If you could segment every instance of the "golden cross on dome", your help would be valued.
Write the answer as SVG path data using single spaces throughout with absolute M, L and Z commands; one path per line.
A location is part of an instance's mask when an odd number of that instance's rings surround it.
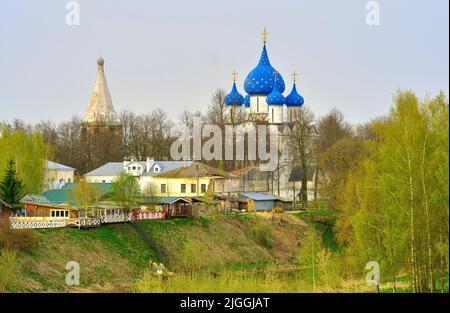
M 236 81 L 237 74 L 238 74 L 236 70 L 233 70 L 232 75 L 233 82 L 237 82 Z
M 267 40 L 268 30 L 267 32 L 266 28 L 264 28 L 261 33 L 261 34 L 263 38 L 263 43 L 266 44 Z
M 296 79 L 298 75 L 297 72 L 295 72 L 295 71 L 291 74 L 293 78 L 293 82 L 296 83 Z

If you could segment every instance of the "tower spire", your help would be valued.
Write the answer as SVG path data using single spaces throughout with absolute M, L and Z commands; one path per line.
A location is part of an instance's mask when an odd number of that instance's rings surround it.
M 100 56 L 97 60 L 98 69 L 97 71 L 97 75 L 89 105 L 89 106 L 84 118 L 84 122 L 91 123 L 100 123 L 117 122 L 117 115 L 115 111 L 113 106 L 111 97 L 104 72 L 104 59 Z

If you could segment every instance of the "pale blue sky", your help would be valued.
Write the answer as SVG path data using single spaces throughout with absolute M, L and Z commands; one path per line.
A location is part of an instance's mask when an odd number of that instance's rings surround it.
M 353 122 L 362 122 L 386 113 L 390 105 L 393 92 L 398 88 L 412 89 L 421 97 L 428 93 L 433 95 L 442 90 L 448 95 L 449 75 L 449 0 L 418 1 L 396 0 L 379 0 L 381 11 L 381 26 L 366 26 L 365 0 L 327 0 L 289 1 L 285 0 L 171 1 L 132 1 L 80 0 L 81 26 L 67 26 L 65 22 L 65 0 L 49 1 L 2 0 L 0 6 L 0 120 L 20 118 L 32 123 L 42 120 L 60 121 L 69 119 L 73 115 L 83 115 L 87 108 L 96 74 L 96 59 L 100 53 L 105 59 L 105 70 L 114 105 L 117 111 L 128 109 L 142 114 L 160 106 L 174 119 L 184 109 L 205 111 L 213 91 L 220 86 L 230 90 L 232 69 L 238 70 L 238 90 L 244 94 L 242 86 L 245 77 L 257 63 L 261 50 L 261 29 L 265 26 L 269 30 L 268 51 L 272 65 L 280 71 L 287 84 L 287 92 L 291 87 L 291 71 L 296 70 L 299 74 L 299 90 L 316 115 L 321 115 L 334 107 L 344 112 L 347 119 Z

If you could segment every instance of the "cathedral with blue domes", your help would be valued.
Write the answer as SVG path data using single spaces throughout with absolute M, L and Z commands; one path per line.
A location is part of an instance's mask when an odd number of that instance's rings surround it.
M 291 121 L 293 112 L 301 107 L 304 103 L 304 99 L 297 90 L 296 81 L 296 73 L 293 73 L 293 83 L 291 92 L 285 97 L 283 94 L 286 88 L 285 82 L 281 74 L 274 68 L 270 62 L 267 50 L 267 32 L 265 28 L 261 33 L 263 37 L 263 45 L 261 55 L 257 65 L 247 76 L 244 82 L 243 88 L 246 93 L 245 97 L 239 93 L 236 83 L 236 71 L 233 72 L 233 83 L 231 91 L 225 98 L 225 104 L 230 111 L 233 108 L 242 110 L 244 114 L 252 120 L 256 120 L 265 121 L 273 125 L 282 125 Z
M 232 74 L 233 80 L 233 84 L 231 90 L 225 99 L 226 108 L 230 118 L 237 116 L 236 112 L 240 112 L 242 117 L 241 123 L 247 125 L 255 123 L 268 125 L 277 128 L 279 132 L 278 143 L 279 154 L 277 168 L 269 174 L 272 182 L 268 191 L 285 199 L 295 199 L 295 181 L 291 181 L 292 174 L 295 173 L 291 158 L 287 152 L 288 148 L 286 138 L 291 130 L 291 125 L 295 122 L 297 114 L 301 109 L 304 104 L 304 99 L 297 87 L 296 79 L 297 73 L 293 73 L 292 85 L 287 87 L 284 79 L 281 73 L 277 71 L 270 61 L 267 49 L 267 32 L 265 28 L 262 32 L 263 40 L 262 51 L 257 65 L 249 72 L 244 81 L 243 88 L 245 95 L 240 93 L 236 81 L 237 74 L 234 70 Z

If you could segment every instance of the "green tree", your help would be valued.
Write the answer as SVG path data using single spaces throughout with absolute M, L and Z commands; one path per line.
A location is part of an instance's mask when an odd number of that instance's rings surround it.
M 81 179 L 76 186 L 73 191 L 73 195 L 74 201 L 78 209 L 84 209 L 86 213 L 91 209 L 93 210 L 94 205 L 99 199 L 99 195 L 96 189 L 92 185 L 88 183 L 83 179 Z
M 316 176 L 314 190 L 314 198 L 317 198 L 319 183 L 322 179 L 322 176 L 325 180 L 329 177 L 329 173 L 321 167 L 324 164 L 319 161 L 323 158 L 323 154 L 329 149 L 338 141 L 344 138 L 351 138 L 353 134 L 350 124 L 346 122 L 343 113 L 334 108 L 324 116 L 319 119 L 317 123 L 317 131 L 318 135 L 315 141 L 316 151 L 318 161 L 315 166 L 315 174 Z M 329 189 L 325 191 L 321 189 L 320 193 L 333 199 L 333 195 L 328 194 Z
M 49 146 L 43 141 L 41 133 L 29 133 L 22 131 L 10 131 L 7 127 L 3 127 L 0 131 L 0 173 L 4 173 L 10 160 L 14 159 L 18 178 L 22 181 L 24 194 L 28 193 L 32 193 L 36 194 L 42 192 L 45 182 L 46 160 L 50 152 Z
M 23 194 L 23 187 L 22 182 L 17 176 L 15 168 L 15 163 L 12 159 L 8 162 L 8 166 L 6 172 L 3 178 L 0 182 L 0 196 L 3 200 L 12 205 L 14 209 L 19 208 L 19 202 Z
M 448 103 L 442 94 L 431 100 L 421 102 L 411 91 L 399 91 L 394 98 L 394 105 L 387 119 L 377 122 L 373 126 L 374 135 L 368 141 L 369 153 L 350 170 L 344 186 L 338 190 L 337 200 L 340 211 L 336 225 L 338 240 L 347 247 L 347 252 L 356 260 L 355 265 L 360 267 L 369 260 L 376 260 L 383 269 L 383 277 L 392 279 L 394 292 L 396 289 L 396 277 L 401 273 L 407 271 L 410 275 L 411 289 L 415 292 L 435 292 L 436 282 L 440 278 L 441 291 L 448 280 L 449 203 L 448 190 L 449 183 L 448 166 L 449 145 L 448 141 L 449 121 Z
M 320 188 L 321 194 L 329 197 L 331 201 L 331 207 L 335 207 L 336 194 L 342 187 L 345 184 L 349 171 L 353 169 L 360 160 L 366 157 L 368 148 L 366 143 L 355 138 L 344 137 L 336 142 L 330 147 L 321 153 L 319 157 L 319 164 L 323 174 L 320 180 Z
M 121 205 L 126 213 L 138 207 L 141 196 L 141 192 L 139 184 L 134 176 L 125 174 L 122 174 L 113 182 L 111 192 L 111 199 Z

